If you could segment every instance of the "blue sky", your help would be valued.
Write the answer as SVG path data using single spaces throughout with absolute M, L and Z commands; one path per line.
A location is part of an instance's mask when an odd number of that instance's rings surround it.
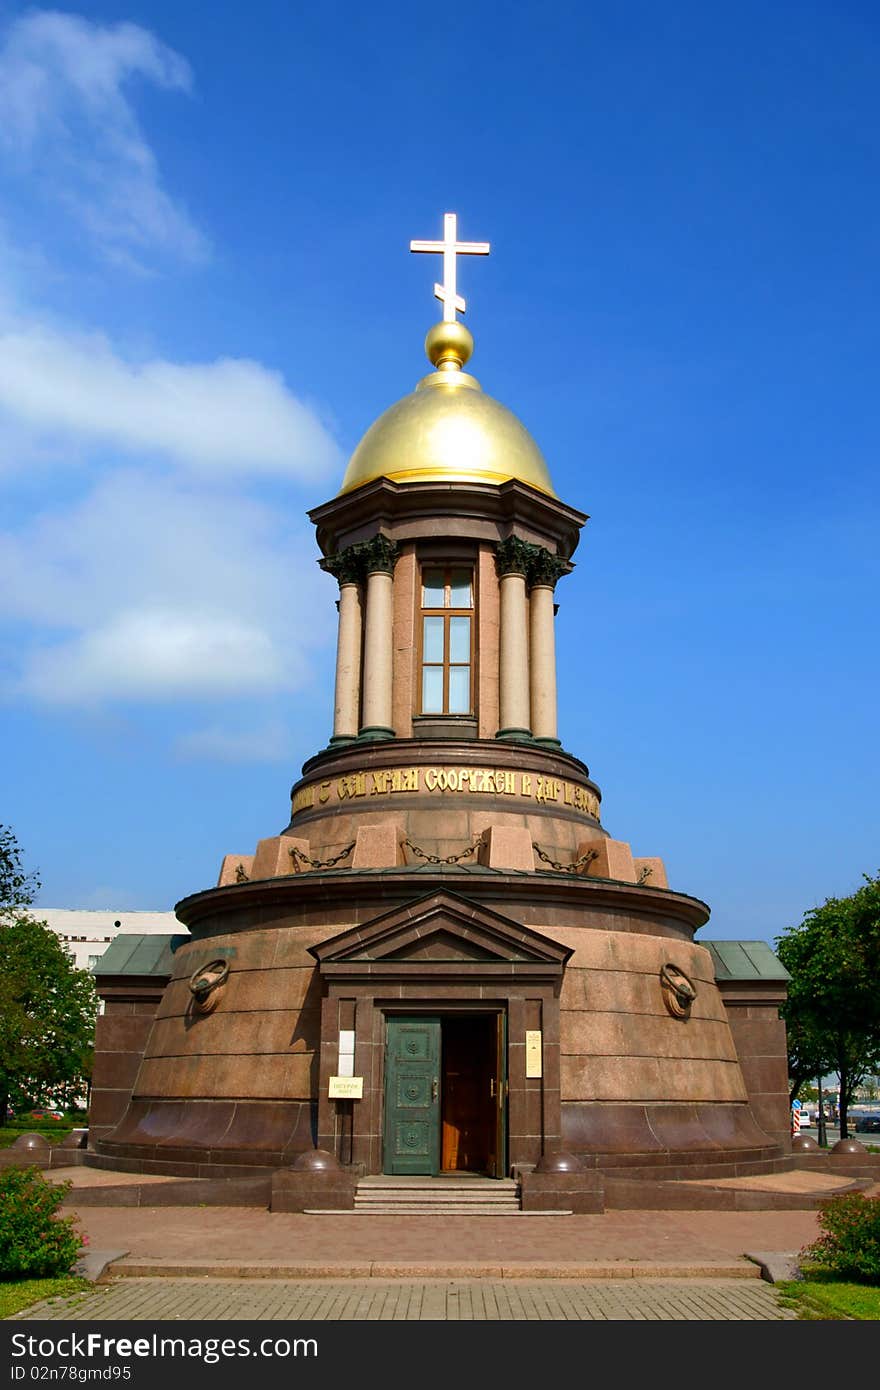
M 873 4 L 532 3 L 426 10 L 411 5 L 100 3 L 53 11 L 0 2 L 0 711 L 4 727 L 2 821 L 13 825 L 48 906 L 164 909 L 215 880 L 221 859 L 287 824 L 289 786 L 331 731 L 336 585 L 319 571 L 307 510 L 336 494 L 348 456 L 371 421 L 424 374 L 423 334 L 438 316 L 429 258 L 408 254 L 409 238 L 439 236 L 444 211 L 456 210 L 462 237 L 492 242 L 492 255 L 460 263 L 482 386 L 517 412 L 544 450 L 559 496 L 590 515 L 573 574 L 559 586 L 560 734 L 603 787 L 605 827 L 639 854 L 664 857 L 672 886 L 707 900 L 714 914 L 701 936 L 773 938 L 811 906 L 879 871 L 877 677 L 880 246 L 880 15 Z

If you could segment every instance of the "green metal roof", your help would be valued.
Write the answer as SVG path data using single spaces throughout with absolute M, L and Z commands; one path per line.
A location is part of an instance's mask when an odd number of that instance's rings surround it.
M 92 973 L 97 976 L 159 976 L 170 977 L 173 972 L 173 955 L 176 947 L 189 938 L 185 935 L 119 933 L 93 968 Z M 790 975 L 766 942 L 724 940 L 702 942 L 712 957 L 717 980 L 789 980 Z
M 722 940 L 718 941 L 706 941 L 702 943 L 709 951 L 712 957 L 717 980 L 768 980 L 787 981 L 792 977 L 765 941 L 750 941 Z
M 92 969 L 94 976 L 159 976 L 170 977 L 173 972 L 173 954 L 178 945 L 189 937 L 182 935 L 120 933 L 111 943 Z

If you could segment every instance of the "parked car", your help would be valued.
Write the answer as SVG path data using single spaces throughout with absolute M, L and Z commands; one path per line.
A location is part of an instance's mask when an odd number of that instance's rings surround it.
M 62 1120 L 65 1118 L 64 1113 L 53 1109 L 51 1110 L 33 1110 L 30 1114 L 30 1118 L 34 1120 L 43 1119 Z
M 856 1117 L 854 1128 L 857 1133 L 880 1133 L 880 1113 L 875 1114 L 861 1114 Z

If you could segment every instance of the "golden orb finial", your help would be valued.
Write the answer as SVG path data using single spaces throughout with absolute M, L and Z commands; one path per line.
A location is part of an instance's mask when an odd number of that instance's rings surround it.
M 443 305 L 443 321 L 430 328 L 425 340 L 425 352 L 434 370 L 419 381 L 414 391 L 387 409 L 366 432 L 351 457 L 339 492 L 342 496 L 383 477 L 396 485 L 425 483 L 501 485 L 514 479 L 555 498 L 546 463 L 534 439 L 511 411 L 484 393 L 477 379 L 462 369 L 473 353 L 474 336 L 455 316 L 466 311 L 466 301 L 457 293 L 456 264 L 457 255 L 487 255 L 491 245 L 458 241 L 456 214 L 445 214 L 443 241 L 411 241 L 410 251 L 443 254 L 443 283 L 434 285 L 434 295 Z
M 439 371 L 459 371 L 470 358 L 473 352 L 474 340 L 472 335 L 465 325 L 457 321 L 443 321 L 430 328 L 425 340 L 425 351 L 429 361 Z

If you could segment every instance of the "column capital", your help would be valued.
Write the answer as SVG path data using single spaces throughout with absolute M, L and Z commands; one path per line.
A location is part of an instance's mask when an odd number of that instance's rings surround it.
M 359 584 L 363 577 L 363 565 L 359 556 L 355 553 L 358 547 L 352 546 L 337 554 L 320 560 L 319 564 L 322 569 L 335 576 L 341 588 L 345 584 Z
M 535 552 L 531 558 L 528 569 L 527 578 L 531 587 L 542 586 L 554 589 L 556 583 L 561 576 L 569 572 L 570 564 L 560 556 L 554 554 L 542 547 L 534 547 Z
M 498 543 L 496 550 L 496 558 L 499 575 L 516 574 L 527 575 L 532 552 L 539 548 L 513 535 Z
M 398 544 L 379 533 L 369 541 L 355 544 L 336 554 L 319 560 L 320 567 L 335 576 L 341 586 L 346 583 L 360 584 L 367 575 L 373 572 L 392 573 L 398 554 Z
M 530 586 L 540 585 L 553 588 L 561 575 L 567 573 L 571 567 L 569 562 L 543 547 L 525 541 L 514 535 L 498 543 L 496 554 L 499 575 L 521 574 Z
M 393 573 L 399 551 L 397 543 L 380 533 L 370 540 L 352 548 L 360 551 L 366 575 L 376 572 Z

